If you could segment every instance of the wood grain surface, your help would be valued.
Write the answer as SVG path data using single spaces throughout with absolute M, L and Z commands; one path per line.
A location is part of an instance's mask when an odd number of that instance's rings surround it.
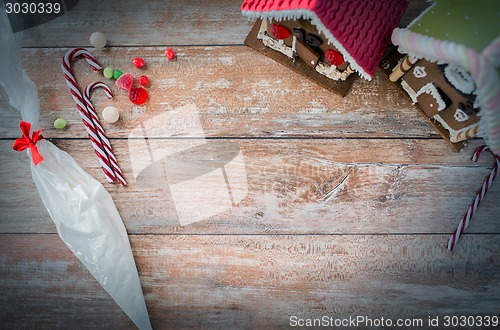
M 87 165 L 86 169 L 106 187 L 112 196 L 130 233 L 194 233 L 239 234 L 289 233 L 306 234 L 317 233 L 328 234 L 351 233 L 446 233 L 452 231 L 491 170 L 492 157 L 485 157 L 473 165 L 465 153 L 451 153 L 441 140 L 333 139 L 324 140 L 284 139 L 275 140 L 249 139 L 240 140 L 226 139 L 208 140 L 204 142 L 217 151 L 211 154 L 212 161 L 225 163 L 223 150 L 234 147 L 242 151 L 247 182 L 236 183 L 229 189 L 238 190 L 245 184 L 247 191 L 241 202 L 212 217 L 188 226 L 180 227 L 169 181 L 164 172 L 149 178 L 142 176 L 134 177 L 130 165 L 134 154 L 129 147 L 135 141 L 113 140 L 113 146 L 129 184 L 126 188 L 108 184 L 88 140 L 57 140 L 52 141 L 63 150 L 74 156 L 78 163 Z M 1 142 L 0 154 L 7 162 L 3 168 L 4 197 L 0 212 L 10 215 L 0 223 L 0 232 L 53 233 L 55 229 L 39 198 L 30 174 L 28 156 L 9 149 L 9 143 Z M 470 232 L 499 233 L 498 218 L 500 207 L 496 201 L 500 194 L 499 186 L 493 185 L 470 226 Z M 191 162 L 210 161 L 195 153 L 186 157 Z M 162 144 L 172 142 L 181 149 L 189 140 L 162 140 Z M 30 204 L 22 203 L 29 193 L 21 187 L 29 187 Z M 196 202 L 209 204 L 212 196 L 207 196 Z
M 427 320 L 429 316 L 464 315 L 476 314 L 493 315 L 498 312 L 500 249 L 496 235 L 465 235 L 461 248 L 452 254 L 442 247 L 447 235 L 343 235 L 339 236 L 249 235 L 224 236 L 200 235 L 130 235 L 131 245 L 136 260 L 153 327 L 161 329 L 192 328 L 284 329 L 290 327 L 290 315 L 305 318 L 364 316 L 372 318 L 411 318 Z M 72 255 L 56 235 L 11 235 L 1 239 L 2 257 L 2 270 L 4 286 L 1 298 L 3 308 L 0 312 L 4 326 L 103 328 L 131 328 L 132 324 L 86 270 Z M 11 315 L 22 315 L 21 319 L 12 319 Z
M 476 163 L 470 162 L 471 153 L 484 142 L 474 138 L 462 152 L 455 153 L 421 117 L 406 96 L 378 70 L 372 82 L 357 78 L 349 94 L 343 99 L 242 44 L 252 25 L 240 14 L 240 1 L 80 1 L 69 13 L 24 32 L 22 58 L 25 69 L 38 88 L 41 108 L 40 121 L 46 139 L 68 153 L 109 191 L 128 231 L 152 325 L 156 329 L 289 329 L 291 316 L 310 318 L 332 317 L 338 319 L 361 316 L 372 318 L 417 319 L 428 325 L 428 317 L 498 315 L 500 275 L 500 184 L 494 183 L 453 253 L 445 250 L 448 239 L 494 165 L 492 155 L 485 155 Z M 11 107 L 4 91 L 0 87 L 0 329 L 130 329 L 133 324 L 59 238 L 32 179 L 28 154 L 12 151 L 12 143 L 19 135 L 19 113 Z M 115 125 L 102 122 L 128 182 L 128 187 L 107 184 L 60 69 L 61 57 L 72 47 L 89 47 L 89 35 L 97 30 L 106 33 L 110 42 L 104 50 L 90 49 L 102 65 L 150 78 L 148 102 L 143 106 L 132 105 L 125 92 L 90 69 L 83 59 L 74 62 L 74 72 L 81 88 L 96 80 L 106 81 L 116 96 L 110 101 L 100 90 L 91 95 L 98 114 L 107 104 L 120 108 L 121 118 Z M 222 177 L 229 201 L 218 198 L 215 190 L 190 189 L 189 174 L 204 176 L 206 187 L 217 187 Z M 405 26 L 428 5 L 425 1 L 412 1 L 399 26 Z M 192 206 L 193 223 L 183 226 L 180 201 Z M 162 56 L 166 47 L 174 48 L 179 58 L 172 63 Z M 66 130 L 55 130 L 52 124 L 59 116 L 69 121 Z M 142 71 L 132 66 L 131 60 L 140 55 L 148 64 Z M 182 111 L 187 104 L 197 107 L 194 113 Z M 205 205 L 218 205 L 213 215 Z M 145 148 L 155 157 L 143 158 Z
M 438 138 L 438 134 L 424 121 L 404 94 L 379 71 L 371 82 L 357 78 L 348 97 L 342 98 L 313 83 L 292 71 L 245 46 L 219 47 L 176 47 L 178 58 L 175 62 L 166 61 L 161 47 L 107 48 L 93 53 L 102 65 L 132 73 L 136 77 L 144 73 L 150 78 L 149 101 L 143 106 L 135 106 L 128 99 L 128 94 L 98 73 L 92 71 L 84 60 L 77 60 L 72 68 L 82 91 L 92 81 L 106 81 L 115 95 L 114 100 L 108 100 L 102 91 L 95 91 L 91 98 L 99 114 L 106 105 L 113 105 L 121 109 L 122 120 L 113 125 L 103 125 L 111 138 L 126 138 L 131 130 L 141 122 L 184 105 L 196 104 L 205 136 L 258 137 L 400 137 Z M 60 68 L 61 59 L 68 49 L 30 49 L 23 50 L 23 62 L 30 77 L 37 85 L 41 98 L 41 126 L 46 128 L 44 135 L 48 137 L 86 137 L 85 130 Z M 11 109 L 5 114 L 8 118 L 0 123 L 0 137 L 12 138 L 18 129 L 19 114 Z M 60 116 L 69 122 L 68 130 L 56 131 L 53 127 L 53 121 Z M 146 68 L 141 70 L 134 67 L 131 63 L 136 56 L 142 57 L 148 64 Z M 2 97 L 0 105 L 9 109 L 7 97 Z

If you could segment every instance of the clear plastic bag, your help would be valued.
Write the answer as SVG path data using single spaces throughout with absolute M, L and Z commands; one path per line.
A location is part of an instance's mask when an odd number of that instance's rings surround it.
M 31 162 L 32 175 L 43 202 L 56 226 L 59 236 L 137 326 L 141 329 L 151 329 L 150 322 L 137 271 L 125 227 L 110 195 L 100 183 L 82 169 L 71 156 L 46 140 L 42 140 L 37 143 L 38 150 L 45 159 L 36 166 Z M 39 102 L 37 88 L 21 67 L 20 46 L 20 38 L 12 33 L 5 10 L 1 3 L 0 24 L 0 43 L 3 49 L 0 53 L 0 84 L 9 96 L 10 104 L 21 113 L 23 120 L 31 123 L 33 131 L 39 128 Z

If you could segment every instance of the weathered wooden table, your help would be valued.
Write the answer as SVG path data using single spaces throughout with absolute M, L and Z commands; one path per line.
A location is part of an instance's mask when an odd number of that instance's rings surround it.
M 332 317 L 339 319 L 361 316 L 377 319 L 421 319 L 426 326 L 429 317 L 499 315 L 500 297 L 500 184 L 493 185 L 462 240 L 451 254 L 445 247 L 448 239 L 492 168 L 493 157 L 485 156 L 476 164 L 469 157 L 482 140 L 474 140 L 460 153 L 455 153 L 420 116 L 406 96 L 379 71 L 371 82 L 357 79 L 350 93 L 342 99 L 243 45 L 252 24 L 241 16 L 238 1 L 113 1 L 82 1 L 64 16 L 24 32 L 22 55 L 24 66 L 39 90 L 43 135 L 75 158 L 80 165 L 103 184 L 111 194 L 128 231 L 152 324 L 156 328 L 237 328 L 270 329 L 290 327 L 295 317 L 305 319 Z M 28 155 L 11 150 L 13 140 L 19 136 L 20 115 L 9 106 L 5 92 L 0 89 L 0 307 L 1 328 L 133 328 L 133 324 L 61 241 L 32 181 Z M 189 104 L 196 104 L 202 134 L 156 137 L 157 141 L 181 146 L 190 141 L 204 141 L 213 147 L 212 161 L 222 163 L 226 146 L 240 148 L 247 189 L 239 202 L 207 218 L 181 227 L 174 200 L 176 190 L 165 185 L 141 185 L 132 174 L 128 137 L 133 128 L 150 119 Z M 103 124 L 130 185 L 123 187 L 106 183 L 60 69 L 60 60 L 68 49 L 79 46 L 90 47 L 89 35 L 96 30 L 108 35 L 108 47 L 101 51 L 89 48 L 102 64 L 137 74 L 141 73 L 129 63 L 138 55 L 146 60 L 150 99 L 144 106 L 134 106 L 116 86 L 110 85 L 116 96 L 111 102 L 99 91 L 92 98 L 98 111 L 110 103 L 121 109 L 121 119 L 115 124 Z M 74 70 L 82 86 L 99 77 L 82 61 L 75 62 Z M 423 7 L 422 2 L 412 2 L 401 24 L 406 25 Z M 177 51 L 178 61 L 168 62 L 162 54 L 168 46 Z M 53 121 L 61 116 L 70 122 L 66 130 L 53 129 Z M 185 159 L 197 159 L 186 148 Z M 182 131 L 182 120 L 171 127 Z

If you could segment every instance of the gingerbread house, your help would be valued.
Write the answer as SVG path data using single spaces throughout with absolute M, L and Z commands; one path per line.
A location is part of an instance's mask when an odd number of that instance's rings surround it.
M 485 1 L 437 0 L 429 7 L 405 29 L 396 28 L 392 35 L 392 41 L 398 47 L 399 55 L 391 55 L 387 65 L 390 79 L 399 84 L 409 96 L 421 113 L 452 146 L 454 150 L 459 150 L 466 144 L 466 140 L 478 135 L 484 137 L 488 145 L 494 153 L 500 153 L 500 86 L 499 82 L 500 46 L 500 1 Z
M 241 7 L 243 15 L 257 21 L 245 41 L 247 45 L 300 73 L 344 97 L 352 85 L 356 73 L 368 80 L 372 78 L 384 54 L 392 32 L 399 22 L 407 6 L 406 0 L 292 0 L 284 1 L 258 0 L 244 0 Z

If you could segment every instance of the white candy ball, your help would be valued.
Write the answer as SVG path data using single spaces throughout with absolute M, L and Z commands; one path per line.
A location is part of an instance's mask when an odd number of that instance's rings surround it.
M 90 37 L 90 42 L 92 46 L 98 49 L 104 48 L 107 42 L 107 38 L 103 33 L 99 32 L 94 32 Z
M 102 116 L 105 121 L 109 123 L 115 123 L 119 118 L 119 113 L 118 109 L 112 106 L 108 106 L 104 108 L 102 112 Z

